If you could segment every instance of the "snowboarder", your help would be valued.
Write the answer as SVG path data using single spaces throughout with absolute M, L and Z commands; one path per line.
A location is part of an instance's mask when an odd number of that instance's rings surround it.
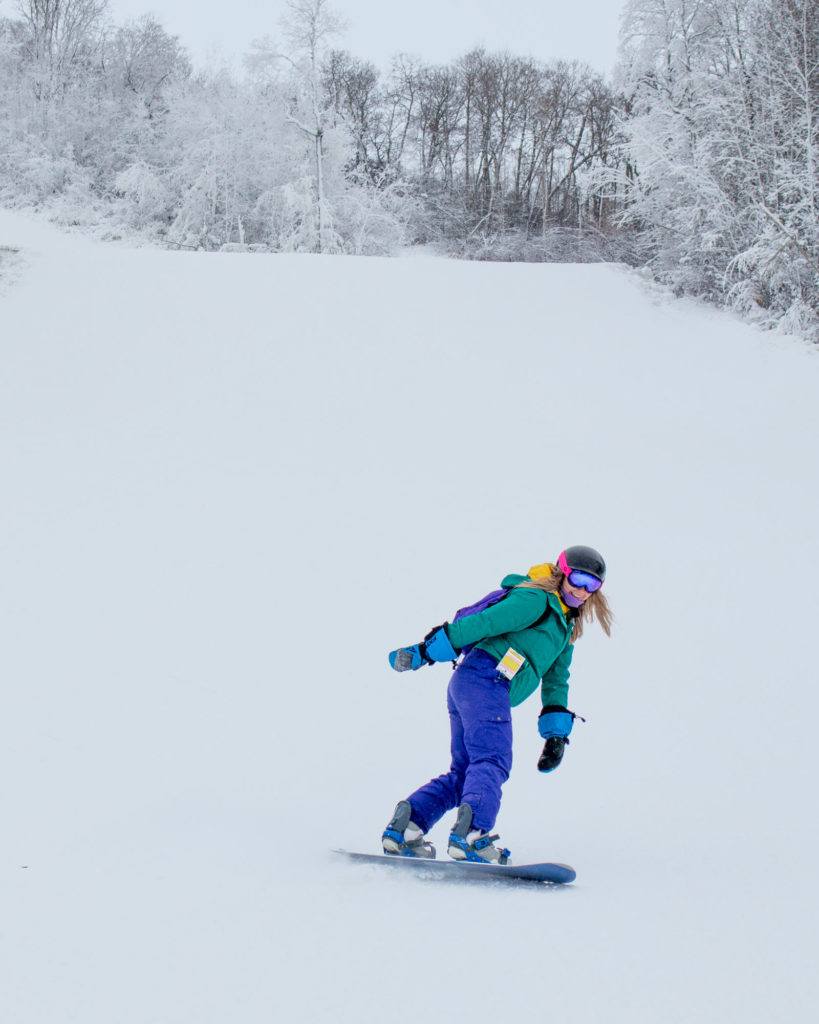
M 512 762 L 512 708 L 530 696 L 540 683 L 542 703 L 538 726 L 545 743 L 537 765 L 540 772 L 552 772 L 561 762 L 575 716 L 568 709 L 568 680 L 574 645 L 586 623 L 596 619 L 609 636 L 612 614 L 601 589 L 606 573 L 605 561 L 595 549 L 578 544 L 562 551 L 556 562 L 533 566 L 526 576 L 511 574 L 502 581 L 503 590 L 477 603 L 478 610 L 432 629 L 420 643 L 390 653 L 390 662 L 395 671 L 414 670 L 430 663 L 450 661 L 464 654 L 449 682 L 447 700 L 451 730 L 451 770 L 433 779 L 397 804 L 394 815 L 382 835 L 383 851 L 392 855 L 435 858 L 435 850 L 425 835 L 448 811 L 457 808 L 457 816 L 448 841 L 448 855 L 459 860 L 508 863 L 509 851 L 494 844 L 499 837 L 491 833 L 500 807 L 502 786 L 508 777 Z

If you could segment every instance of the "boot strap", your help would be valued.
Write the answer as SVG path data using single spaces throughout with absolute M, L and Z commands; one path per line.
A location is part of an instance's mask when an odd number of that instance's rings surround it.
M 469 849 L 476 851 L 484 849 L 492 844 L 496 840 L 500 838 L 498 834 L 493 835 L 487 835 L 479 837 L 473 844 L 470 844 Z

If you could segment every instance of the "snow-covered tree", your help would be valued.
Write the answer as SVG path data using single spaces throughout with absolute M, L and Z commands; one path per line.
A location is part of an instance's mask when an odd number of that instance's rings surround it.
M 621 80 L 631 114 L 623 123 L 632 175 L 627 218 L 640 229 L 648 260 L 660 276 L 678 288 L 730 303 L 770 322 L 786 317 L 801 330 L 814 331 L 819 292 L 816 207 L 819 97 L 819 10 L 812 0 L 630 0 L 624 21 Z
M 287 15 L 281 21 L 282 29 L 290 51 L 290 61 L 295 71 L 296 93 L 289 116 L 290 120 L 309 140 L 314 152 L 315 169 L 316 245 L 317 252 L 332 252 L 340 249 L 340 241 L 333 228 L 332 212 L 327 197 L 325 178 L 326 133 L 328 128 L 328 103 L 322 85 L 322 64 L 328 53 L 331 39 L 342 31 L 343 21 L 331 8 L 327 0 L 286 0 Z
M 37 100 L 48 100 L 71 85 L 88 70 L 102 42 L 103 30 L 103 18 L 107 8 L 107 0 L 18 0 L 18 11 L 26 30 L 23 52 Z
M 139 98 L 145 105 L 149 114 L 161 99 L 163 92 L 176 82 L 187 80 L 191 73 L 191 63 L 177 36 L 170 36 L 153 16 L 146 15 L 137 20 L 123 25 L 116 29 L 107 43 L 105 51 L 105 66 L 109 74 L 116 77 L 121 88 Z

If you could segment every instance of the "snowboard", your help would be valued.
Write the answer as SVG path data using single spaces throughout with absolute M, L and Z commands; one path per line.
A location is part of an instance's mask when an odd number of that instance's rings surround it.
M 534 883 L 557 885 L 569 884 L 575 880 L 577 874 L 571 866 L 558 863 L 510 864 L 505 865 L 491 864 L 479 864 L 465 861 L 429 859 L 391 855 L 361 853 L 338 849 L 334 851 L 358 863 L 381 865 L 412 872 L 426 878 L 438 878 L 477 883 L 496 881 L 504 881 L 517 884 Z

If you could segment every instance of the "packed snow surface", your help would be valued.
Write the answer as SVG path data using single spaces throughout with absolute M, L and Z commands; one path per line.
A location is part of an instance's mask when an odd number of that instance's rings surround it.
M 819 361 L 799 340 L 760 333 L 728 315 L 657 293 L 620 267 L 167 252 L 98 243 L 0 212 L 0 274 L 0 477 L 2 481 L 2 820 L 0 984 L 4 1019 L 15 1024 L 228 1024 L 455 1021 L 663 1024 L 812 1021 L 817 1003 L 817 643 Z M 515 710 L 516 760 L 497 827 L 516 861 L 562 860 L 577 868 L 577 884 L 563 889 L 462 886 L 354 865 L 329 852 L 337 846 L 374 852 L 396 801 L 447 766 L 446 665 L 397 676 L 385 658 L 500 582 L 576 542 L 598 546 L 609 562 L 608 594 L 617 618 L 611 640 L 592 628 L 575 651 L 570 705 L 583 716 L 559 772 L 538 774 L 537 696 Z M 431 836 L 443 848 L 448 821 Z

